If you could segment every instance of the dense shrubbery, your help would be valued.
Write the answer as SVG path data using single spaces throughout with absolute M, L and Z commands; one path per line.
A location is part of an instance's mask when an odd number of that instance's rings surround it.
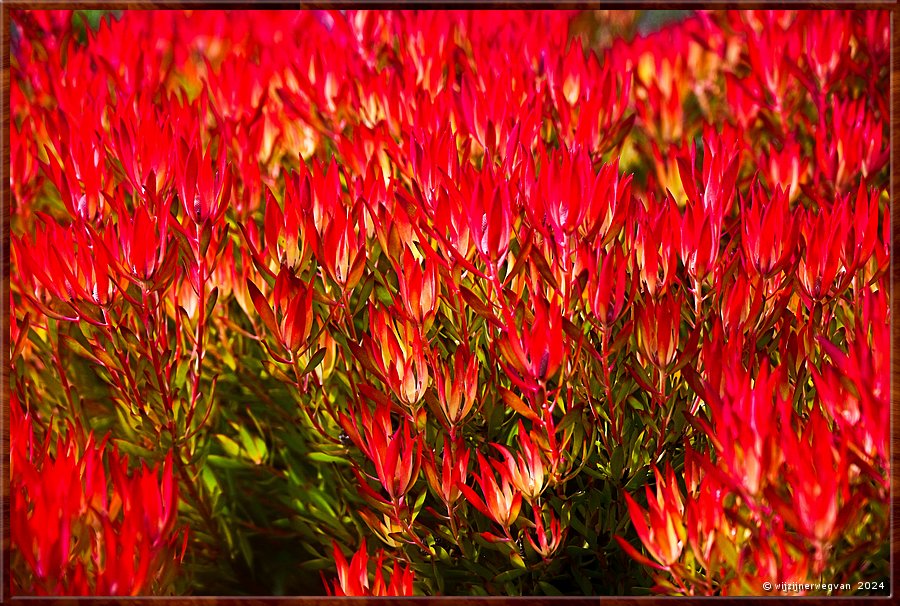
M 634 13 L 464 12 L 123 12 L 92 31 L 68 12 L 14 12 L 12 70 L 12 579 L 15 593 L 547 594 L 760 594 L 764 583 L 888 581 L 889 419 L 888 12 L 703 12 L 637 37 Z

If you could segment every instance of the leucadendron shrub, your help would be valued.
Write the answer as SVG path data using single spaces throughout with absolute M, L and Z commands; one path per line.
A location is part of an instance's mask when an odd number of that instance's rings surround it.
M 625 12 L 247 11 L 124 11 L 112 13 L 12 11 L 11 214 L 12 583 L 15 594 L 632 595 L 885 594 L 888 590 L 890 267 L 888 103 L 889 13 L 885 11 L 695 12 L 647 29 L 659 16 Z

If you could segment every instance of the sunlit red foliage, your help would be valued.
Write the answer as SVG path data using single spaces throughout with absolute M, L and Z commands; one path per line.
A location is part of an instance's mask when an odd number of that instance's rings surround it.
M 639 11 L 125 11 L 112 13 L 12 10 L 11 147 L 12 581 L 15 594 L 142 594 L 288 591 L 363 596 L 411 595 L 628 594 L 644 590 L 681 595 L 762 594 L 765 582 L 851 583 L 887 579 L 890 457 L 889 11 L 694 11 L 660 27 Z

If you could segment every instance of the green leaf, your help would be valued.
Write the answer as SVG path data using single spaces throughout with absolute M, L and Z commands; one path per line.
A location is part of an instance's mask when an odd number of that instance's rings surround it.
M 424 490 L 417 498 L 413 507 L 412 514 L 412 520 L 415 520 L 419 513 L 423 505 L 427 495 L 428 490 Z
M 370 296 L 375 286 L 375 274 L 369 274 L 363 282 L 358 291 L 358 303 L 353 315 L 355 315 L 364 307 Z
M 611 475 L 614 480 L 618 480 L 622 478 L 622 473 L 624 468 L 625 458 L 625 448 L 620 444 L 615 447 L 615 448 L 612 454 L 610 464 Z
M 238 546 L 243 557 L 249 568 L 253 568 L 253 551 L 245 535 L 243 534 L 237 534 Z
M 231 457 L 237 457 L 240 455 L 241 447 L 231 438 L 221 434 L 217 434 L 216 437 L 221 444 L 225 452 L 225 454 Z
M 386 288 L 382 286 L 376 286 L 374 290 L 377 301 L 381 303 L 386 306 L 391 306 L 393 302 L 390 291 Z
M 136 457 L 145 461 L 153 461 L 158 460 L 160 456 L 158 452 L 141 447 L 133 443 L 121 440 L 116 440 L 115 442 L 119 451 L 132 457 Z
M 493 581 L 497 583 L 505 583 L 510 581 L 521 577 L 528 573 L 528 569 L 524 568 L 524 562 L 522 567 L 507 571 L 500 574 L 494 577 Z M 522 559 L 519 557 L 520 561 Z
M 186 379 L 190 366 L 189 361 L 183 361 L 177 365 L 174 382 L 175 389 L 179 389 L 184 387 L 186 383 Z
M 209 292 L 209 297 L 206 303 L 205 313 L 205 317 L 210 318 L 215 307 L 219 295 L 219 291 L 218 287 L 214 287 L 210 293 Z
M 219 455 L 210 454 L 207 458 L 207 462 L 212 465 L 224 469 L 247 469 L 247 463 L 242 460 L 219 456 Z
M 323 360 L 327 353 L 326 348 L 321 348 L 315 353 L 306 365 L 303 370 L 303 374 L 307 374 L 316 368 Z
M 350 461 L 343 457 L 331 455 L 321 452 L 311 452 L 306 455 L 311 460 L 320 463 L 331 463 L 343 465 L 349 465 Z
M 304 570 L 315 571 L 325 570 L 334 567 L 334 561 L 330 558 L 318 558 L 306 561 L 300 564 L 299 568 Z
M 328 513 L 331 517 L 336 519 L 337 515 L 332 505 L 323 495 L 320 491 L 313 489 L 304 492 L 302 495 L 312 501 L 320 509 Z
M 550 596 L 560 596 L 565 595 L 549 583 L 544 581 L 538 581 L 537 585 L 545 595 Z
M 238 431 L 241 443 L 247 456 L 256 464 L 260 465 L 267 456 L 267 449 L 264 440 L 258 436 L 251 435 L 245 426 L 232 423 L 232 425 Z
M 510 561 L 516 566 L 520 568 L 524 569 L 526 566 L 524 561 L 518 552 L 519 551 L 512 551 L 510 554 Z

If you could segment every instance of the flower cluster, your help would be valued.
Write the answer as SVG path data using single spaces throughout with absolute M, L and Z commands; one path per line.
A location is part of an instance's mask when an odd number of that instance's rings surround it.
M 167 588 L 184 553 L 184 544 L 177 544 L 180 530 L 176 528 L 178 488 L 173 475 L 172 458 L 167 457 L 163 466 L 143 467 L 130 474 L 127 457 L 107 448 L 107 439 L 97 441 L 72 427 L 53 444 L 47 438 L 42 445 L 35 440 L 33 421 L 14 396 L 11 403 L 11 534 L 16 556 L 15 568 L 23 573 L 14 579 L 17 591 L 37 595 L 138 595 Z
M 140 593 L 400 595 L 624 595 L 643 590 L 682 595 L 763 594 L 763 583 L 869 580 L 888 573 L 890 266 L 888 103 L 889 12 L 885 11 L 697 11 L 660 27 L 639 11 L 282 11 L 126 11 L 13 11 L 11 101 L 13 486 L 14 586 L 19 593 Z M 179 553 L 179 523 L 191 529 Z

